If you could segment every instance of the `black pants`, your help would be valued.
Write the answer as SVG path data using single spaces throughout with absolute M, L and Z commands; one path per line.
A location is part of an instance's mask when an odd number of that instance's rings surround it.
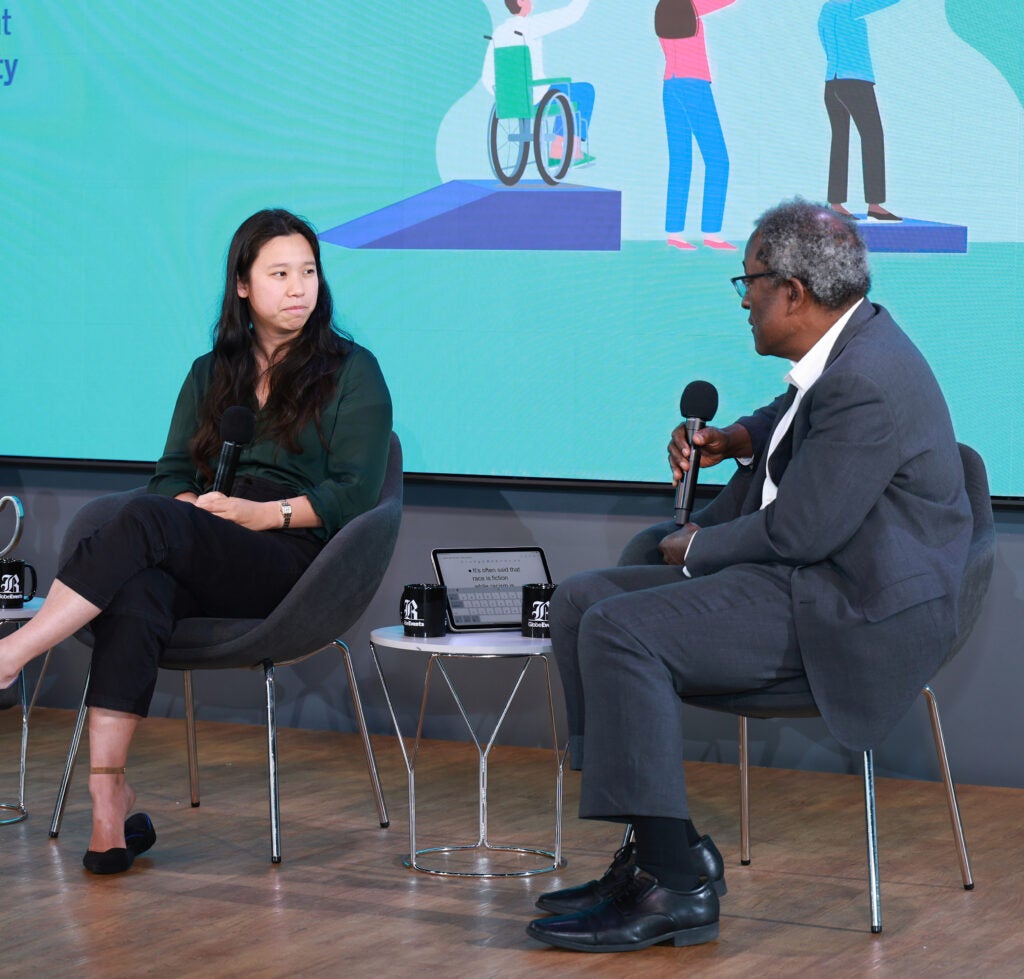
M 262 618 L 271 612 L 289 591 L 323 546 L 321 541 L 309 532 L 252 531 L 186 503 L 162 496 L 146 495 L 131 499 L 113 519 L 80 543 L 56 576 L 59 580 L 104 611 L 90 624 L 95 638 L 87 705 L 146 716 L 155 686 L 159 660 L 179 619 L 193 617 Z
M 828 201 L 833 204 L 847 202 L 850 129 L 851 117 L 857 128 L 861 145 L 863 181 L 865 199 L 868 204 L 881 204 L 886 198 L 884 135 L 873 83 L 854 79 L 834 79 L 826 82 L 824 100 L 832 132 L 828 189 Z

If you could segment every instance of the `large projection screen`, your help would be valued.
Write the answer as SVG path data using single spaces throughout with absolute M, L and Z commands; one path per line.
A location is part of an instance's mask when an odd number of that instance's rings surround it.
M 772 399 L 789 364 L 755 355 L 745 315 L 727 279 L 741 272 L 742 245 L 763 209 L 793 195 L 827 201 L 832 129 L 825 103 L 827 59 L 819 24 L 823 0 L 716 0 L 700 21 L 728 169 L 721 237 L 739 250 L 706 247 L 700 228 L 709 190 L 701 147 L 694 141 L 684 234 L 698 247 L 686 251 L 665 244 L 670 149 L 663 101 L 665 58 L 654 29 L 654 0 L 535 0 L 532 17 L 583 14 L 542 38 L 544 71 L 594 85 L 588 165 L 572 167 L 560 187 L 542 183 L 533 157 L 514 188 L 496 182 L 488 157 L 488 122 L 494 98 L 481 79 L 489 41 L 511 16 L 502 0 L 305 0 L 194 0 L 0 0 L 0 95 L 2 322 L 3 457 L 150 462 L 159 456 L 176 393 L 192 359 L 209 349 L 229 236 L 245 216 L 265 206 L 284 206 L 308 218 L 321 234 L 325 269 L 344 328 L 377 354 L 391 389 L 408 472 L 649 482 L 667 478 L 664 449 L 685 383 L 699 377 L 718 386 L 724 422 Z M 886 306 L 929 358 L 949 401 L 958 437 L 983 452 L 995 496 L 1024 496 L 1022 367 L 1024 252 L 1024 5 L 1018 0 L 851 0 L 865 34 L 884 139 L 886 207 L 905 219 L 896 226 L 866 218 L 874 279 L 872 299 Z M 858 126 L 850 125 L 848 208 L 866 211 Z

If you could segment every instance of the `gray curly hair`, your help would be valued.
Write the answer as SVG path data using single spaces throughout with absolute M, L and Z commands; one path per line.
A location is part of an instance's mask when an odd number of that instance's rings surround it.
M 803 283 L 814 300 L 829 309 L 838 309 L 869 292 L 871 283 L 866 247 L 854 221 L 838 214 L 827 206 L 809 202 L 799 197 L 767 210 L 756 222 L 756 232 L 759 237 L 756 258 L 781 278 L 795 278 Z

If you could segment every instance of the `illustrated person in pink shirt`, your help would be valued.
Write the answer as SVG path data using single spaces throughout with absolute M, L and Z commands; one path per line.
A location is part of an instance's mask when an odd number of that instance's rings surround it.
M 655 26 L 666 60 L 663 88 L 663 102 L 669 153 L 669 167 L 665 229 L 668 234 L 668 245 L 683 250 L 694 250 L 696 246 L 683 236 L 692 169 L 693 141 L 697 142 L 705 167 L 701 228 L 705 247 L 723 250 L 736 250 L 734 246 L 720 238 L 729 176 L 729 159 L 712 91 L 702 20 L 704 15 L 728 6 L 736 0 L 659 0 L 655 13 Z

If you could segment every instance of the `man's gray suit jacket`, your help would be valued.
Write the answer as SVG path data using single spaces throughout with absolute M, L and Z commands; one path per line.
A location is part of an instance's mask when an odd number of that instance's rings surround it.
M 778 563 L 793 567 L 791 594 L 796 632 L 810 686 L 825 723 L 840 742 L 856 750 L 871 747 L 884 738 L 942 664 L 956 631 L 958 594 L 971 536 L 971 516 L 961 463 L 946 403 L 927 362 L 883 307 L 864 301 L 840 334 L 823 373 L 801 401 L 792 424 L 792 454 L 773 505 L 760 509 L 769 439 L 783 399 L 741 421 L 751 433 L 756 453 L 751 472 L 739 471 L 716 498 L 693 518 L 703 528 L 695 535 L 685 562 L 691 576 L 707 575 L 738 563 Z

